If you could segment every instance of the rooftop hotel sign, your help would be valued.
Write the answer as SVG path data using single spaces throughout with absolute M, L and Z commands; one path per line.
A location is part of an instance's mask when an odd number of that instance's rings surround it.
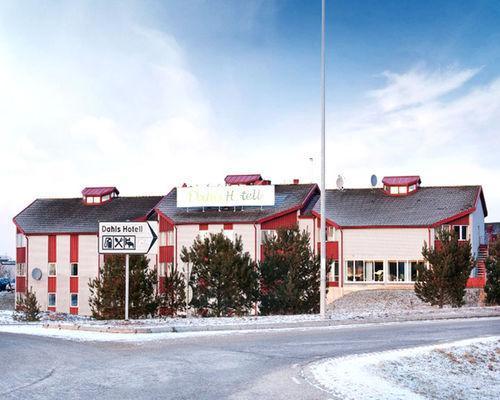
M 182 187 L 177 187 L 177 207 L 183 208 L 204 207 L 222 207 L 245 206 L 275 206 L 275 189 L 274 185 L 245 185 L 235 186 L 204 186 Z

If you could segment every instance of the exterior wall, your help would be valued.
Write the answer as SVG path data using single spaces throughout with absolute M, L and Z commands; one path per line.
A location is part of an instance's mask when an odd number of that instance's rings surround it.
M 81 315 L 91 315 L 90 308 L 88 302 L 90 293 L 88 286 L 89 279 L 93 279 L 98 275 L 99 262 L 99 258 L 101 258 L 98 253 L 98 235 L 80 235 L 79 238 L 78 286 L 78 313 Z M 70 292 L 69 294 L 69 286 L 65 295 L 69 303 Z M 69 312 L 69 308 L 63 312 Z
M 27 290 L 28 289 L 32 288 L 37 297 L 41 310 L 47 310 L 48 296 L 47 297 L 48 281 L 48 236 L 29 236 L 28 257 L 27 276 L 29 277 Z M 42 272 L 42 278 L 38 281 L 32 278 L 32 272 L 34 268 L 39 268 Z
M 69 313 L 70 297 L 69 293 L 70 259 L 70 235 L 57 235 L 56 238 L 56 311 L 59 312 Z
M 476 211 L 470 215 L 470 231 L 471 245 L 474 258 L 478 257 L 477 256 L 479 245 L 483 243 L 486 244 L 484 217 L 484 212 L 481 201 L 482 200 L 478 199 L 476 207 Z
M 424 242 L 428 241 L 428 228 L 409 228 L 407 229 L 344 229 L 343 232 L 344 243 L 343 247 L 344 255 L 344 260 L 379 260 L 383 261 L 388 260 L 422 260 L 422 249 Z
M 188 272 L 185 264 L 181 260 L 181 252 L 183 247 L 189 248 L 192 244 L 194 240 L 200 233 L 198 224 L 191 225 L 179 225 L 175 227 L 176 237 L 176 241 L 175 245 L 176 251 L 176 261 L 178 270 L 186 274 Z

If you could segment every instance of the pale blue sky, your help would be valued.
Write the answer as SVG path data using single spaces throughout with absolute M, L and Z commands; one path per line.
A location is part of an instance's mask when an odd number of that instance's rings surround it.
M 163 194 L 179 183 L 219 183 L 227 173 L 258 172 L 280 184 L 297 177 L 306 182 L 319 177 L 318 162 L 312 175 L 309 156 L 318 161 L 319 133 L 319 88 L 320 0 L 314 1 L 185 1 L 1 1 L 0 6 L 0 145 L 2 149 L 2 187 L 9 191 L 0 201 L 0 252 L 13 255 L 14 243 L 12 217 L 36 197 L 75 197 L 87 185 L 117 185 L 123 195 Z M 332 188 L 338 173 L 344 176 L 347 187 L 368 186 L 370 175 L 421 174 L 424 185 L 483 184 L 491 220 L 500 220 L 499 156 L 500 96 L 500 3 L 496 1 L 379 1 L 327 0 L 327 147 L 327 183 Z

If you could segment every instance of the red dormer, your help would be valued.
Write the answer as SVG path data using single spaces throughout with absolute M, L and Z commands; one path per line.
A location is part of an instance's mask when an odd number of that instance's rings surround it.
M 270 185 L 270 180 L 264 180 L 260 174 L 248 174 L 246 175 L 227 175 L 225 178 L 225 183 L 228 185 Z
M 386 194 L 396 196 L 403 196 L 411 193 L 417 191 L 421 183 L 421 180 L 419 176 L 391 176 L 389 177 L 384 177 L 382 181 L 384 190 Z
M 105 203 L 111 200 L 119 195 L 119 190 L 115 187 L 87 187 L 82 190 L 83 200 L 85 204 L 90 205 L 97 205 Z

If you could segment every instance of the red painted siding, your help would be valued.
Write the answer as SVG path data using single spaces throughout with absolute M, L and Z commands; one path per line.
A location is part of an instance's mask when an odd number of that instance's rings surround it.
M 70 307 L 70 314 L 74 315 L 78 315 L 78 307 Z
M 295 211 L 288 213 L 271 220 L 262 223 L 261 225 L 261 229 L 275 229 L 279 228 L 290 227 L 297 223 L 297 213 L 298 212 Z
M 70 293 L 78 293 L 79 289 L 79 278 L 76 276 L 70 276 Z
M 48 307 L 48 309 L 47 307 L 48 311 L 52 312 L 56 312 L 56 307 Z
M 48 238 L 48 262 L 51 263 L 55 263 L 56 261 L 56 236 L 54 235 L 49 235 Z
M 199 229 L 200 231 L 204 231 L 208 230 L 208 224 L 199 224 Z
M 16 292 L 21 293 L 25 292 L 26 290 L 26 277 L 22 276 L 17 276 L 16 279 Z
M 56 291 L 56 277 L 52 276 L 49 276 L 48 279 L 48 293 L 55 293 Z
M 71 235 L 70 238 L 70 262 L 73 263 L 78 263 L 79 253 L 79 236 L 77 235 Z
M 332 260 L 339 260 L 339 248 L 338 241 L 334 241 L 330 242 L 326 242 L 326 255 L 327 259 Z M 321 244 L 319 241 L 317 244 L 317 249 L 319 255 L 320 253 L 320 248 Z
M 16 262 L 19 263 L 25 263 L 26 261 L 26 248 L 24 247 L 19 247 L 21 248 L 16 248 Z
M 174 246 L 160 246 L 159 262 L 173 262 L 174 258 Z
M 233 224 L 231 223 L 226 223 L 228 224 L 224 224 L 224 228 L 222 229 L 227 230 L 233 230 Z
M 159 222 L 159 231 L 161 232 L 165 232 L 171 230 L 173 230 L 173 225 L 165 218 L 161 216 L 160 215 Z
M 159 276 L 159 283 L 158 292 L 161 293 L 159 294 L 164 293 L 165 289 L 164 287 L 165 283 L 165 277 L 161 276 L 160 278 Z
M 447 221 L 447 225 L 469 225 L 469 215 L 465 215 L 455 220 L 448 222 Z

